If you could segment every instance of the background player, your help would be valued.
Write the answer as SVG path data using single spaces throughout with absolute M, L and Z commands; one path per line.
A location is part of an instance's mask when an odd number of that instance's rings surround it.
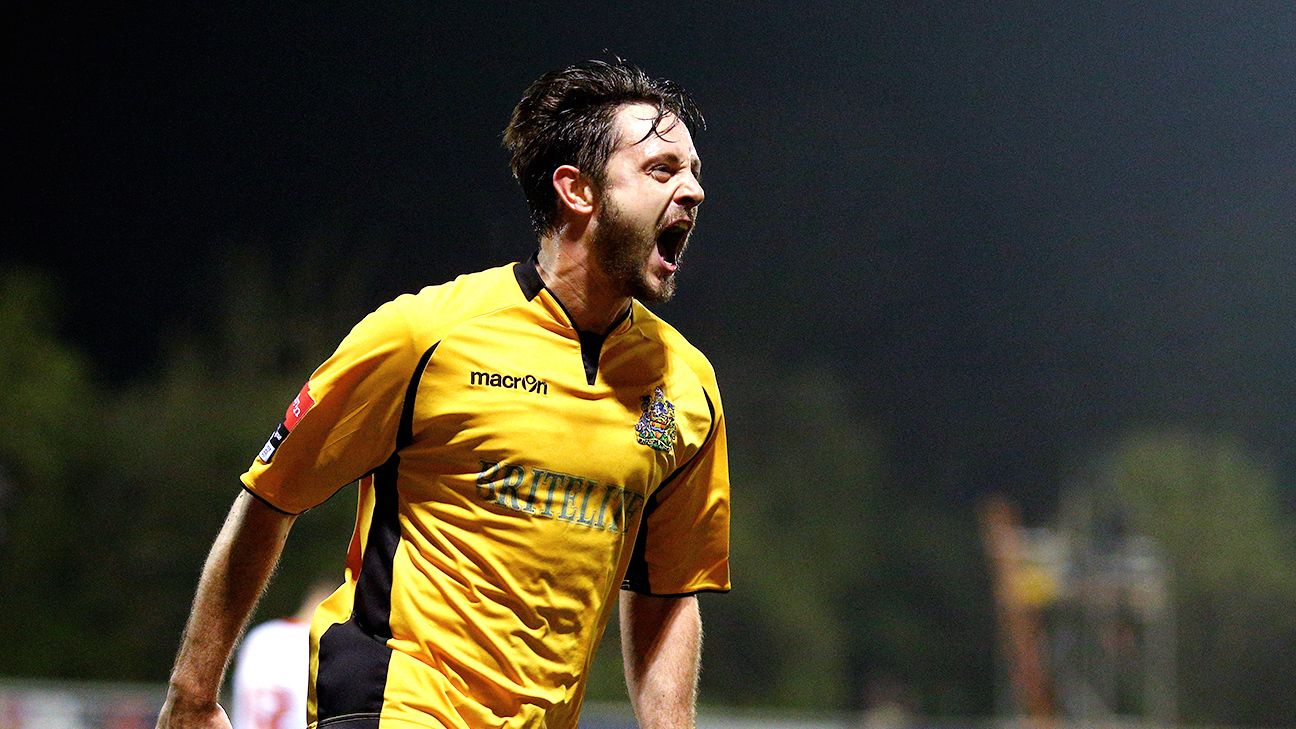
M 306 726 L 311 620 L 317 607 L 337 586 L 331 582 L 321 581 L 310 587 L 296 613 L 291 616 L 267 621 L 249 631 L 238 652 L 232 681 L 233 729 L 302 729 Z

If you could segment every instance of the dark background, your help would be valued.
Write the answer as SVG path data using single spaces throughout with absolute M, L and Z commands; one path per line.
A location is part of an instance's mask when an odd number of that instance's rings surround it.
M 384 3 L 172 4 L 96 10 L 44 3 L 9 10 L 8 196 L 3 261 L 36 263 L 56 272 L 67 302 L 65 326 L 115 381 L 149 370 L 167 328 L 202 319 L 211 306 L 212 251 L 235 242 L 276 263 L 292 259 L 295 241 L 326 225 L 365 242 L 378 299 L 525 254 L 532 241 L 499 138 L 517 96 L 540 73 L 576 60 L 618 54 L 689 87 L 709 118 L 698 138 L 709 197 L 677 300 L 661 312 L 706 350 L 735 349 L 784 362 L 810 360 L 840 370 L 893 433 L 900 456 L 957 493 L 1003 488 L 1042 506 L 1067 460 L 1124 427 L 1153 418 L 1240 432 L 1290 472 L 1296 371 L 1287 347 L 1296 311 L 1286 283 L 1295 266 L 1292 194 L 1296 187 L 1296 9 L 1286 3 L 885 3 L 851 9 L 828 3 L 655 6 Z
M 88 355 L 101 386 L 125 392 L 162 374 L 179 338 L 219 328 L 232 249 L 273 273 L 312 263 L 319 279 L 361 276 L 346 314 L 357 316 L 399 293 L 525 256 L 535 243 L 499 137 L 518 96 L 541 73 L 581 59 L 619 55 L 689 88 L 708 119 L 697 136 L 707 197 L 676 299 L 658 310 L 715 361 L 722 386 L 746 393 L 748 442 L 791 422 L 796 371 L 832 372 L 852 417 L 876 431 L 888 482 L 932 502 L 965 509 L 986 493 L 1007 493 L 1036 524 L 1053 518 L 1062 489 L 1126 432 L 1169 427 L 1232 438 L 1275 475 L 1286 517 L 1296 503 L 1296 365 L 1290 355 L 1296 312 L 1290 281 L 1296 264 L 1296 5 L 1284 2 L 986 2 L 612 4 L 428 3 L 392 0 L 369 3 L 179 3 L 101 8 L 21 2 L 6 9 L 4 145 L 10 183 L 3 210 L 3 267 L 36 266 L 55 281 L 60 333 Z M 301 322 L 303 294 L 272 275 L 271 306 Z M 751 405 L 754 371 L 774 373 Z

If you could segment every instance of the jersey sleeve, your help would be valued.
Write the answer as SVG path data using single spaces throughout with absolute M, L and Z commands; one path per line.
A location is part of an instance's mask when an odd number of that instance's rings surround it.
M 397 303 L 388 303 L 357 324 L 330 358 L 316 370 L 286 412 L 284 420 L 241 479 L 248 490 L 278 510 L 295 514 L 322 503 L 342 487 L 382 465 L 394 452 L 405 395 L 420 357 L 410 334 L 409 323 Z
M 728 591 L 730 587 L 729 564 L 730 489 L 724 417 L 717 394 L 708 397 L 714 409 L 712 428 L 701 449 L 675 476 L 656 490 L 648 500 L 623 588 L 639 593 L 662 596 L 690 594 L 705 591 Z

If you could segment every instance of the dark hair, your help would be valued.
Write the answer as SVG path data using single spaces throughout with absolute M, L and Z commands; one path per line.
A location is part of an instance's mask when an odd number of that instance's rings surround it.
M 646 103 L 656 107 L 658 113 L 648 134 L 661 134 L 668 130 L 659 128 L 665 114 L 671 114 L 691 128 L 705 127 L 705 122 L 688 93 L 673 81 L 652 78 L 632 64 L 619 58 L 612 62 L 588 61 L 542 76 L 527 89 L 514 111 L 503 138 L 504 146 L 512 152 L 511 168 L 528 201 L 533 227 L 542 236 L 555 229 L 558 201 L 552 182 L 553 171 L 563 165 L 574 165 L 600 186 L 604 185 L 606 164 L 618 143 L 612 122 L 618 110 L 625 104 Z

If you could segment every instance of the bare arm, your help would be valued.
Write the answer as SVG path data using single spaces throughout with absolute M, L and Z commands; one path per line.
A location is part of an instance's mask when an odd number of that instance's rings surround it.
M 158 728 L 201 727 L 229 727 L 228 720 L 216 701 L 232 651 L 254 607 L 276 566 L 295 516 L 279 513 L 244 490 L 236 499 L 206 561 L 170 681 L 168 695 L 158 721 Z
M 639 725 L 644 729 L 692 729 L 695 724 L 695 708 L 702 638 L 700 611 L 696 596 L 658 597 L 622 591 L 620 595 L 621 638 L 626 682 Z

